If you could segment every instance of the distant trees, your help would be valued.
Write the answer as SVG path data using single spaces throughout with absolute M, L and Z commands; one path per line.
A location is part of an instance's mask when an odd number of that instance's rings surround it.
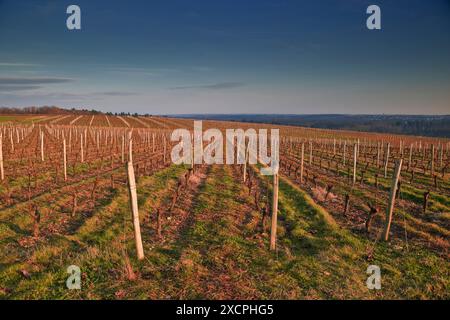
M 54 106 L 43 106 L 39 107 L 33 106 L 29 106 L 31 107 L 17 108 L 1 107 L 0 110 L 0 114 L 49 114 L 64 113 L 68 113 L 71 111 L 64 109 L 62 109 L 58 107 Z
M 87 109 L 74 109 L 76 108 L 67 109 L 55 106 L 27 106 L 29 107 L 16 108 L 4 107 L 0 107 L 0 114 L 31 114 L 77 114 L 81 115 L 94 114 L 102 114 L 102 112 L 94 109 L 89 110 Z

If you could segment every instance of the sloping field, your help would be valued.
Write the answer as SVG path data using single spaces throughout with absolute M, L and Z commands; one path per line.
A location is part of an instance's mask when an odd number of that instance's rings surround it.
M 99 115 L 63 115 L 50 117 L 34 116 L 6 120 L 1 126 L 0 165 L 2 176 L 0 187 L 0 299 L 342 299 L 449 299 L 449 250 L 450 188 L 448 177 L 448 140 L 288 127 L 280 127 L 280 161 L 276 250 L 269 250 L 274 189 L 273 176 L 261 176 L 259 164 L 209 165 L 174 165 L 171 160 L 171 151 L 176 142 L 170 141 L 170 133 L 177 128 L 193 128 L 193 121 L 159 117 L 122 117 Z M 136 179 L 137 202 L 144 259 L 138 259 L 130 202 L 129 177 L 126 162 L 131 162 Z M 384 241 L 386 215 L 395 167 L 399 159 L 403 160 L 388 241 Z M 203 128 L 270 129 L 274 126 L 230 122 L 204 121 Z M 381 268 L 381 290 L 372 290 L 367 287 L 367 269 L 371 264 Z M 69 276 L 66 269 L 73 264 L 81 269 L 81 290 L 68 290 L 66 283 Z

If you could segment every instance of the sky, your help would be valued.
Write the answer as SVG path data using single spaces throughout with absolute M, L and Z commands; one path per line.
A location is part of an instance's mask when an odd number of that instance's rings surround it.
M 70 108 L 85 108 L 105 111 L 159 114 L 224 113 L 268 113 L 307 114 L 330 113 L 375 114 L 450 114 L 450 0 L 323 0 L 319 1 L 285 0 L 144 0 L 140 1 L 60 0 L 0 0 L 0 106 L 14 107 L 52 105 Z M 381 10 L 381 30 L 370 30 L 366 28 L 367 6 L 377 4 Z M 81 30 L 67 30 L 67 6 L 77 4 L 81 10 Z

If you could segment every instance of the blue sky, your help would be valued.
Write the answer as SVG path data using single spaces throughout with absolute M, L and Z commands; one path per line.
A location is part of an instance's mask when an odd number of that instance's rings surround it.
M 157 114 L 192 113 L 349 113 L 450 114 L 450 0 L 396 0 L 374 1 L 356 0 L 288 1 L 260 0 L 124 1 L 72 0 L 34 1 L 0 0 L 0 106 L 58 105 L 63 107 L 92 108 L 115 112 L 125 111 Z M 66 9 L 72 3 L 81 7 L 82 31 L 69 31 L 66 27 Z M 371 31 L 366 28 L 366 9 L 371 3 L 381 6 L 382 30 Z

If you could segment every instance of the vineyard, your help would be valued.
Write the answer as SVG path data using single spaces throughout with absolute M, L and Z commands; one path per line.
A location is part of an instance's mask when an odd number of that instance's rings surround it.
M 194 120 L 161 117 L 92 115 L 69 115 L 25 115 L 4 117 L 0 123 L 0 299 L 406 299 L 449 299 L 450 196 L 448 139 L 381 134 L 219 121 L 203 121 L 203 128 L 280 129 L 280 171 L 276 176 L 261 175 L 262 164 L 208 165 L 172 164 L 171 151 L 176 142 L 170 140 L 172 131 L 179 128 L 194 129 Z M 366 285 L 368 265 L 378 265 L 381 270 L 381 290 L 369 290 Z M 72 264 L 81 269 L 81 290 L 70 290 L 66 287 L 67 269 Z

